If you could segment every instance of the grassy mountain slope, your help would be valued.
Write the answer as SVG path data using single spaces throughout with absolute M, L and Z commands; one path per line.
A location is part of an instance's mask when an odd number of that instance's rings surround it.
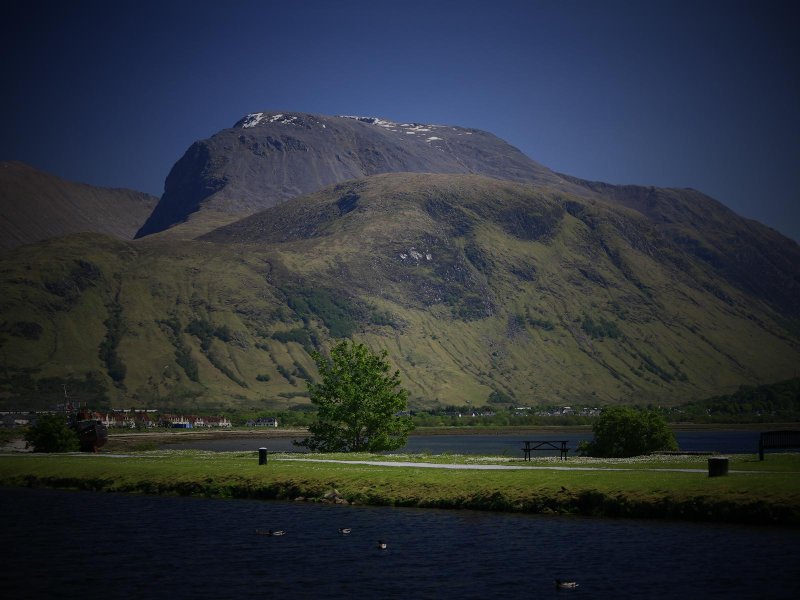
M 1 162 L 0 167 L 0 249 L 13 247 L 54 237 L 83 232 L 93 232 L 102 233 L 123 239 L 131 239 L 156 205 L 158 199 L 145 193 L 124 189 L 111 189 L 70 182 L 18 162 Z
M 0 303 L 1 405 L 51 406 L 66 382 L 74 395 L 111 404 L 195 409 L 231 406 L 284 406 L 307 402 L 304 379 L 316 376 L 308 352 L 328 345 L 332 337 L 354 336 L 376 349 L 385 348 L 411 393 L 411 405 L 485 403 L 493 390 L 510 395 L 517 404 L 651 402 L 671 404 L 731 391 L 741 384 L 775 381 L 795 375 L 800 356 L 800 341 L 787 325 L 785 312 L 737 285 L 664 232 L 639 210 L 540 187 L 472 175 L 387 174 L 345 182 L 285 203 L 216 230 L 192 242 L 156 236 L 128 243 L 99 236 L 73 236 L 15 250 L 0 261 L 0 281 L 7 292 Z
M 759 223 L 739 216 L 719 202 L 696 190 L 647 187 L 630 185 L 622 186 L 581 180 L 567 175 L 561 176 L 582 186 L 591 193 L 595 193 L 607 201 L 634 209 L 649 219 L 660 234 L 689 254 L 705 263 L 716 273 L 738 288 L 771 304 L 790 318 L 796 331 L 800 325 L 800 273 L 796 267 L 800 262 L 800 246 L 774 230 Z

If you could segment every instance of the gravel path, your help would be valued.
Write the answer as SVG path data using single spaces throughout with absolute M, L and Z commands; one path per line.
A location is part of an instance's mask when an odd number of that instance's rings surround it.
M 640 468 L 606 467 L 562 466 L 506 465 L 488 464 L 463 464 L 429 463 L 402 461 L 379 461 L 324 459 L 306 458 L 280 458 L 274 457 L 270 460 L 344 464 L 391 467 L 403 467 L 460 470 L 544 470 L 567 471 L 624 471 L 633 472 L 638 471 L 661 472 L 697 473 L 708 474 L 707 468 Z M 101 458 L 131 458 L 137 456 L 134 454 L 114 453 L 102 453 L 96 454 L 75 452 L 66 454 L 74 456 Z M 0 456 L 15 456 L 19 457 L 32 456 L 38 456 L 28 451 L 0 453 Z M 730 470 L 729 473 L 744 474 L 768 474 L 773 472 L 767 471 L 741 470 Z M 148 458 L 161 458 L 152 456 Z
M 348 464 L 358 464 L 374 466 L 403 467 L 448 469 L 471 470 L 546 470 L 569 471 L 648 471 L 694 473 L 707 473 L 707 469 L 689 469 L 665 468 L 661 469 L 649 468 L 638 469 L 611 467 L 606 468 L 594 467 L 538 466 L 526 466 L 467 464 L 424 463 L 395 461 L 376 461 L 323 459 L 301 458 L 281 458 L 274 460 Z M 759 473 L 759 471 L 729 471 L 739 473 Z

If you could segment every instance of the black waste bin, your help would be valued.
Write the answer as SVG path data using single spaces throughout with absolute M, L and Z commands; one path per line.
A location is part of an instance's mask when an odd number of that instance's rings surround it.
M 727 457 L 713 457 L 708 459 L 708 477 L 724 476 L 728 474 L 729 460 Z
M 267 448 L 263 447 L 259 449 L 259 465 L 262 465 L 267 464 L 268 459 L 267 456 Z

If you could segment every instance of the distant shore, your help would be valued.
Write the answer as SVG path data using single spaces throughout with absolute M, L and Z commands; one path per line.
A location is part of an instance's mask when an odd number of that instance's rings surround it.
M 533 432 L 550 433 L 591 432 L 592 425 L 530 425 L 528 426 L 471 426 L 449 427 L 420 427 L 413 431 L 410 435 L 495 435 L 514 434 L 520 432 Z M 667 425 L 674 431 L 701 431 L 705 430 L 724 431 L 766 431 L 786 429 L 800 429 L 800 423 L 778 423 L 714 424 L 671 423 Z
M 286 439 L 307 437 L 307 428 L 254 428 L 238 429 L 175 430 L 151 432 L 110 432 L 106 450 L 121 450 L 148 443 L 160 446 L 188 441 L 234 439 L 238 438 L 263 439 L 265 444 L 268 440 L 281 438 Z M 506 426 L 420 427 L 411 432 L 410 436 L 493 435 L 549 434 L 560 433 L 591 433 L 591 425 L 577 425 L 575 426 Z M 686 424 L 669 425 L 675 431 L 701 431 L 705 430 L 724 431 L 734 431 L 738 430 L 755 431 L 800 428 L 800 424 L 791 423 L 727 424 Z
M 144 444 L 162 445 L 197 440 L 217 440 L 243 438 L 286 439 L 305 437 L 308 433 L 306 428 L 252 428 L 220 429 L 207 429 L 142 431 L 110 431 L 106 450 L 121 450 Z M 430 436 L 465 435 L 518 435 L 524 432 L 545 434 L 562 433 L 591 433 L 591 425 L 559 426 L 540 426 L 473 426 L 451 427 L 420 427 L 411 432 L 411 436 L 420 435 Z M 800 423 L 703 424 L 678 423 L 669 425 L 673 431 L 763 431 L 789 429 L 800 429 Z M 26 452 L 25 443 L 20 437 L 11 441 L 1 449 L 7 452 Z

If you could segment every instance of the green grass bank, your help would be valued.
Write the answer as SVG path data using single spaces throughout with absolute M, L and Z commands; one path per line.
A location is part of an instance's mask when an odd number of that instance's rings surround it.
M 426 507 L 608 517 L 655 518 L 800 527 L 800 454 L 770 454 L 763 463 L 754 455 L 731 455 L 729 476 L 708 478 L 706 456 L 653 456 L 630 459 L 598 459 L 574 458 L 565 462 L 546 458 L 525 463 L 518 458 L 441 455 L 323 455 L 273 454 L 266 465 L 259 465 L 256 452 L 153 451 L 121 455 L 23 454 L 0 456 L 0 486 L 48 487 L 113 492 L 346 503 L 408 507 Z M 432 468 L 424 465 L 494 465 L 519 468 L 500 470 Z M 414 464 L 404 466 L 353 463 L 357 460 L 374 463 L 389 461 Z M 337 460 L 342 462 L 309 462 L 298 458 Z

